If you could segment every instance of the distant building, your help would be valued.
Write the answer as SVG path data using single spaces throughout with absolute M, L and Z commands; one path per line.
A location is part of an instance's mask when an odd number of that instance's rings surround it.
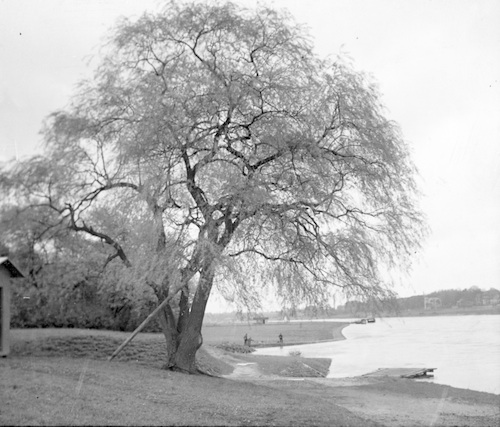
M 7 257 L 0 256 L 0 356 L 7 356 L 10 351 L 10 319 L 11 279 L 16 278 L 22 278 L 23 275 L 17 268 Z
M 256 322 L 254 323 L 261 324 L 265 324 L 266 320 L 268 320 L 268 317 L 258 316 L 257 316 L 252 319 Z
M 424 297 L 424 309 L 427 310 L 435 310 L 442 307 L 442 303 L 440 298 L 436 297 Z
M 490 290 L 483 292 L 481 296 L 481 305 L 488 306 L 495 305 L 499 305 L 500 303 L 500 291 L 499 291 L 495 289 L 490 289 Z

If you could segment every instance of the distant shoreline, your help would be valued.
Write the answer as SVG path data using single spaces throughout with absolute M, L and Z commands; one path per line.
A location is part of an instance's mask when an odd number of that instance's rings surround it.
M 500 315 L 500 305 L 496 306 L 485 306 L 442 308 L 435 310 L 418 310 L 410 309 L 397 312 L 386 312 L 375 314 L 376 318 L 412 317 L 430 317 L 449 316 L 472 315 Z M 350 322 L 346 319 L 361 319 L 373 316 L 364 313 L 344 313 L 329 317 L 301 317 L 289 319 L 289 322 L 306 322 L 310 321 L 327 322 Z M 245 325 L 252 324 L 251 320 L 244 321 L 226 320 L 222 321 L 212 320 L 209 319 L 205 324 L 207 326 L 230 325 Z M 267 324 L 288 323 L 288 321 L 277 318 L 273 318 L 271 313 L 269 313 L 269 319 Z
M 394 311 L 390 313 L 386 312 L 380 314 L 376 314 L 374 317 L 378 319 L 381 318 L 412 317 L 431 317 L 450 316 L 473 315 L 500 315 L 500 305 L 498 306 L 475 307 L 465 308 L 456 308 L 422 311 L 424 310 L 406 310 L 395 313 Z M 358 318 L 359 319 L 370 317 L 365 314 L 356 313 L 358 314 L 346 314 L 325 318 L 294 318 L 293 321 L 332 321 L 339 322 L 346 321 L 346 319 Z
M 323 343 L 339 341 L 347 339 L 342 332 L 344 328 L 345 328 L 353 323 L 347 322 L 329 321 L 328 318 L 325 322 L 336 324 L 332 332 L 332 338 L 330 339 L 309 341 L 295 342 L 273 343 L 257 343 L 256 345 L 252 345 L 252 348 L 262 348 L 281 347 L 285 347 L 297 345 L 303 345 Z
M 416 310 L 406 310 L 399 313 L 384 313 L 383 317 L 431 317 L 448 316 L 471 315 L 500 315 L 500 306 L 487 306 L 485 307 L 455 308 L 445 308 L 437 310 L 430 310 L 426 311 Z

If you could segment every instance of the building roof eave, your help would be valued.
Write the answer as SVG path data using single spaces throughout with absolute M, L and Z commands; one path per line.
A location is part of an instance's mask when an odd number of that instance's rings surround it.
M 19 270 L 8 258 L 9 257 L 0 257 L 0 265 L 4 266 L 9 272 L 12 278 L 23 278 L 24 276 Z

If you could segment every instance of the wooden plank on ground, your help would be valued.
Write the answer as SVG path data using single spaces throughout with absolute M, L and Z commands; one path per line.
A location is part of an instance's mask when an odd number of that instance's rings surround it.
M 432 374 L 436 368 L 385 368 L 363 375 L 364 376 L 378 377 L 387 376 L 392 377 L 411 378 L 415 378 L 428 376 L 427 373 Z

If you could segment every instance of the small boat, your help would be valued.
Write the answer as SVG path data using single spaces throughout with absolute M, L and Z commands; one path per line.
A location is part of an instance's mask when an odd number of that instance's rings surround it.
M 371 317 L 372 318 L 368 318 L 367 321 L 369 323 L 375 323 L 376 319 L 375 321 L 375 318 Z

